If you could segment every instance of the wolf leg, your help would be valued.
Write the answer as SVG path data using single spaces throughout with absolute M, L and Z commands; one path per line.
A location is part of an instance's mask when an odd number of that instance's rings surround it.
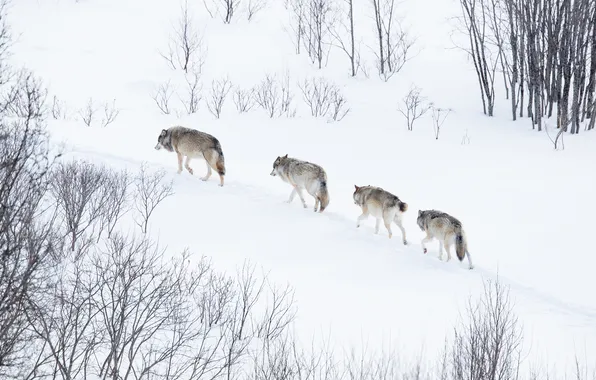
M 178 168 L 177 174 L 178 173 L 179 175 L 182 171 L 182 165 L 183 157 L 181 153 L 177 152 Z
M 290 195 L 288 200 L 285 202 L 290 203 L 293 201 L 293 200 L 296 194 L 296 187 L 294 186 L 292 191 Z
M 469 268 L 470 270 L 474 268 L 474 265 L 473 265 L 471 257 L 468 251 L 466 249 L 466 253 L 465 251 L 468 260 L 469 266 Z
M 444 245 L 445 249 L 447 253 L 447 261 L 450 261 L 451 259 L 451 254 L 450 250 L 451 246 L 446 242 Z
M 295 188 L 296 192 L 298 195 L 302 203 L 304 208 L 307 208 L 307 205 L 302 192 L 302 188 L 301 188 L 297 186 Z
M 421 243 L 423 250 L 423 251 L 426 255 L 427 252 L 427 249 L 425 245 L 425 243 L 427 243 L 433 240 L 433 236 L 432 238 L 427 232 L 427 236 L 426 237 L 422 239 Z
M 320 203 L 319 198 L 315 196 L 315 201 L 314 212 L 317 212 L 318 211 L 319 203 Z
M 368 218 L 369 212 L 368 214 L 368 209 L 365 207 L 362 208 L 362 213 L 357 219 L 357 223 L 356 227 L 359 228 L 362 221 Z
M 395 218 L 394 221 L 396 224 L 400 229 L 402 233 L 403 244 L 406 245 L 407 245 L 407 243 L 406 232 L 403 226 L 402 222 L 400 218 Z
M 439 239 L 439 260 L 443 261 L 443 245 L 444 247 L 443 241 Z
M 185 167 L 192 176 L 193 172 L 193 169 L 189 166 L 190 160 L 191 160 L 189 156 L 186 156 L 185 165 Z
M 379 232 L 380 224 L 381 220 L 380 218 L 376 218 L 375 225 L 375 234 L 378 234 Z
M 210 177 L 212 175 L 212 171 L 211 166 L 210 166 L 208 161 L 206 161 L 207 171 L 206 175 L 203 177 L 201 177 L 202 182 L 203 181 L 207 181 Z

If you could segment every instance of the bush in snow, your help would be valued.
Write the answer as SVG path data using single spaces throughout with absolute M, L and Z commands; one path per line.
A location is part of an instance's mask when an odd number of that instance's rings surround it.
M 213 80 L 210 94 L 206 101 L 208 109 L 215 117 L 219 119 L 226 99 L 232 87 L 232 83 L 227 78 L 220 80 Z
M 335 121 L 339 121 L 344 118 L 350 109 L 347 106 L 347 101 L 336 85 L 321 77 L 309 79 L 305 80 L 303 84 L 299 86 L 302 92 L 304 101 L 309 107 L 311 111 L 311 115 L 315 117 L 322 117 L 326 116 Z
M 283 116 L 292 117 L 295 115 L 295 109 L 292 108 L 292 104 L 293 96 L 290 89 L 289 80 L 289 73 L 286 73 L 283 80 L 281 82 L 276 79 L 276 77 L 268 74 L 254 90 L 254 99 L 257 104 L 266 111 L 270 118 Z
M 413 125 L 416 120 L 421 117 L 432 108 L 431 104 L 426 102 L 426 98 L 421 95 L 421 90 L 417 87 L 413 87 L 408 93 L 402 100 L 403 104 L 399 106 L 399 112 L 406 118 L 408 131 L 413 131 Z

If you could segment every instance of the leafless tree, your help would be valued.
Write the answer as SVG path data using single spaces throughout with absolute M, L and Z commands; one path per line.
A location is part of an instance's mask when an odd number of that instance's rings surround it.
M 90 97 L 88 100 L 87 104 L 84 109 L 79 110 L 79 115 L 84 123 L 87 127 L 91 127 L 95 119 L 95 115 L 97 111 L 97 109 L 94 104 L 93 99 Z
M 247 17 L 248 21 L 251 21 L 256 14 L 266 8 L 267 4 L 267 0 L 247 0 L 246 10 L 247 12 Z
M 353 4 L 353 0 L 343 0 L 342 3 L 345 8 L 340 10 L 339 19 L 331 25 L 330 32 L 333 38 L 333 45 L 344 51 L 350 62 L 350 72 L 352 77 L 356 76 L 359 68 L 359 64 L 360 56 L 359 51 L 356 51 L 354 25 Z
M 202 89 L 203 87 L 200 81 L 200 73 L 196 72 L 192 72 L 191 74 L 186 74 L 185 79 L 187 87 L 186 97 L 180 99 L 184 106 L 186 111 L 189 115 L 197 112 L 199 108 L 200 101 L 202 98 Z
M 255 103 L 254 92 L 255 92 L 254 88 L 249 90 L 245 90 L 237 86 L 233 94 L 233 100 L 239 113 L 244 113 L 250 111 L 254 107 Z
M 102 120 L 102 126 L 105 127 L 115 121 L 120 112 L 120 110 L 116 107 L 115 102 L 116 102 L 115 98 L 110 106 L 107 102 L 104 105 L 104 116 Z
M 301 47 L 304 42 L 307 26 L 306 27 L 307 11 L 307 0 L 288 0 L 287 4 L 287 8 L 289 8 L 290 20 L 290 26 L 292 34 L 292 39 L 296 49 L 296 54 L 301 54 Z
M 267 74 L 265 78 L 261 82 L 255 89 L 254 94 L 254 98 L 256 103 L 267 112 L 270 118 L 273 118 L 279 111 L 281 96 L 277 81 L 274 76 Z
M 306 0 L 304 32 L 304 38 L 302 39 L 312 63 L 317 63 L 319 69 L 323 68 L 323 62 L 328 57 L 329 51 L 328 47 L 331 47 L 332 37 L 330 31 L 330 26 L 332 22 L 332 5 L 330 0 Z
M 177 23 L 174 27 L 174 33 L 170 38 L 167 53 L 159 53 L 169 64 L 173 70 L 182 69 L 185 73 L 192 72 L 201 73 L 206 57 L 207 52 L 204 47 L 202 35 L 198 31 L 190 14 L 187 0 L 186 0 L 181 10 L 181 15 Z
M 51 156 L 45 125 L 44 104 L 46 92 L 40 81 L 30 73 L 26 75 L 9 75 L 10 68 L 4 60 L 5 35 L 0 35 L 0 65 L 8 82 L 0 84 L 1 88 L 9 85 L 9 92 L 19 92 L 18 97 L 8 97 L 0 100 L 0 372 L 5 377 L 24 378 L 38 356 L 35 339 L 28 327 L 27 312 L 31 302 L 38 299 L 41 292 L 51 281 L 52 268 L 58 259 L 60 239 L 54 227 L 54 216 L 51 209 L 47 207 L 47 193 L 51 179 L 49 175 L 56 158 Z M 17 99 L 20 104 L 6 104 Z M 2 22 L 4 14 L 0 12 Z
M 77 242 L 87 243 L 86 239 L 80 240 L 85 235 L 92 235 L 106 209 L 106 203 L 109 197 L 109 172 L 105 166 L 97 166 L 88 161 L 80 160 L 76 160 L 65 163 L 61 163 L 54 169 L 51 191 L 55 203 L 65 229 L 64 234 L 69 237 L 71 250 L 75 251 Z
M 416 120 L 424 115 L 431 107 L 430 103 L 426 102 L 426 98 L 421 95 L 421 89 L 417 87 L 413 87 L 408 93 L 402 100 L 403 104 L 399 108 L 399 112 L 406 118 L 408 131 L 413 131 L 413 125 Z
M 213 80 L 212 83 L 210 95 L 208 99 L 206 99 L 207 108 L 215 117 L 219 119 L 226 99 L 232 87 L 232 83 L 227 78 L 219 80 Z
M 454 380 L 466 379 L 473 380 L 487 379 L 496 380 L 515 379 L 521 354 L 522 336 L 521 326 L 513 311 L 513 305 L 507 289 L 497 280 L 487 280 L 484 285 L 484 292 L 481 299 L 476 303 L 469 302 L 467 319 L 462 322 L 461 326 L 455 328 L 455 338 L 452 351 L 452 376 Z
M 318 77 L 305 80 L 303 84 L 298 86 L 302 92 L 304 101 L 309 107 L 311 111 L 311 115 L 315 117 L 328 116 L 334 120 L 340 120 L 346 115 L 348 111 L 345 107 L 347 103 L 345 99 L 341 94 L 340 89 L 334 84 L 322 77 Z
M 53 376 L 64 379 L 88 378 L 92 369 L 93 357 L 102 337 L 102 333 L 94 322 L 98 316 L 100 310 L 95 306 L 93 300 L 100 288 L 101 283 L 96 282 L 91 269 L 87 265 L 88 246 L 75 254 L 65 253 L 63 258 L 55 273 L 55 283 L 44 291 L 44 296 L 36 302 L 32 302 L 31 308 L 27 313 L 32 330 L 43 343 L 48 359 L 44 366 L 48 372 L 54 372 Z M 37 369 L 44 374 L 44 368 Z M 53 367 L 53 371 L 48 369 Z
M 238 8 L 240 4 L 240 0 L 219 0 L 221 3 L 223 8 L 223 12 L 222 19 L 224 23 L 229 24 L 231 23 L 232 19 Z
M 140 227 L 143 234 L 147 232 L 149 220 L 158 205 L 165 199 L 174 194 L 172 181 L 167 182 L 163 181 L 166 174 L 164 170 L 159 170 L 150 174 L 147 169 L 147 165 L 143 163 L 134 181 L 136 190 L 134 194 L 134 206 L 137 212 L 135 220 L 136 224 Z
M 371 0 L 374 13 L 375 26 L 378 48 L 376 52 L 378 73 L 383 80 L 387 81 L 395 74 L 399 72 L 411 57 L 410 51 L 415 42 L 402 27 L 397 17 L 396 0 Z
M 292 289 L 289 285 L 283 289 L 275 287 L 268 283 L 271 299 L 261 320 L 256 322 L 256 327 L 257 337 L 268 342 L 274 341 L 280 337 L 286 331 L 288 326 L 294 321 L 296 314 L 296 310 L 294 307 L 294 293 Z
M 494 87 L 495 79 L 495 75 L 500 55 L 498 50 L 495 52 L 490 42 L 489 28 L 488 27 L 490 19 L 490 10 L 486 5 L 486 0 L 460 0 L 460 4 L 462 11 L 462 16 L 458 18 L 461 27 L 460 31 L 464 33 L 468 38 L 469 43 L 467 47 L 459 47 L 466 52 L 472 60 L 475 68 L 480 88 L 484 114 L 492 117 L 494 112 L 495 91 Z
M 57 120 L 62 119 L 66 119 L 67 115 L 66 110 L 66 105 L 64 101 L 60 101 L 54 94 L 53 99 L 51 113 L 53 118 Z
M 434 106 L 434 104 L 431 104 L 433 124 L 433 129 L 435 134 L 436 141 L 439 139 L 440 129 L 449 114 L 452 110 L 450 109 L 446 109 Z
M 158 107 L 163 114 L 170 114 L 171 111 L 169 103 L 170 99 L 174 92 L 171 87 L 169 79 L 166 83 L 160 85 L 156 92 L 152 97 Z
M 103 211 L 100 216 L 99 225 L 97 236 L 98 242 L 104 231 L 109 239 L 115 229 L 117 224 L 125 214 L 131 210 L 132 206 L 131 204 L 132 196 L 130 187 L 133 181 L 131 174 L 126 169 L 119 171 L 111 170 L 107 172 L 107 178 L 103 185 L 105 193 L 105 202 Z
M 279 111 L 278 116 L 282 116 L 284 115 L 288 117 L 294 117 L 296 113 L 296 109 L 292 107 L 294 96 L 290 88 L 290 76 L 287 70 L 285 74 L 279 84 L 279 88 L 281 93 L 280 98 L 281 96 Z

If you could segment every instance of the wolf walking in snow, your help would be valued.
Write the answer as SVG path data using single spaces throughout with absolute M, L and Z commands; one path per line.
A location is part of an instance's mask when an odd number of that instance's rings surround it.
M 223 186 L 225 173 L 226 173 L 224 155 L 220 143 L 217 138 L 207 133 L 181 126 L 174 126 L 167 129 L 163 129 L 158 137 L 158 141 L 155 147 L 156 150 L 163 148 L 170 152 L 176 152 L 178 160 L 178 174 L 182 173 L 182 165 L 183 157 L 187 157 L 183 166 L 193 175 L 193 170 L 189 165 L 191 159 L 196 158 L 201 158 L 206 161 L 207 173 L 201 180 L 206 181 L 209 179 L 212 173 L 212 168 L 219 174 L 220 180 L 219 186 Z
M 362 213 L 357 219 L 357 228 L 360 227 L 361 221 L 367 219 L 369 215 L 376 217 L 375 234 L 378 234 L 381 220 L 383 220 L 386 228 L 389 234 L 390 239 L 392 236 L 391 223 L 395 222 L 402 232 L 403 245 L 407 245 L 406 232 L 402 223 L 403 214 L 407 211 L 408 207 L 407 203 L 401 201 L 398 197 L 382 188 L 368 185 L 360 187 L 355 184 L 355 190 L 353 194 L 353 199 L 355 204 L 361 207 Z
M 467 241 L 466 236 L 460 221 L 452 216 L 444 212 L 436 210 L 418 210 L 417 223 L 421 230 L 426 232 L 427 236 L 422 241 L 423 252 L 427 254 L 427 249 L 424 244 L 436 238 L 439 240 L 439 259 L 443 260 L 443 246 L 447 252 L 447 261 L 451 260 L 451 254 L 450 249 L 452 244 L 455 244 L 456 254 L 459 260 L 463 262 L 464 256 L 468 257 L 469 269 L 473 269 L 473 264 L 467 246 Z
M 273 164 L 273 169 L 270 174 L 272 176 L 279 176 L 283 181 L 288 183 L 294 187 L 287 202 L 288 203 L 292 202 L 297 193 L 305 209 L 307 206 L 303 196 L 302 191 L 304 189 L 315 198 L 314 212 L 323 212 L 329 203 L 329 197 L 327 185 L 327 177 L 326 173 L 322 167 L 316 164 L 290 157 L 289 158 L 287 153 L 284 157 L 277 157 Z

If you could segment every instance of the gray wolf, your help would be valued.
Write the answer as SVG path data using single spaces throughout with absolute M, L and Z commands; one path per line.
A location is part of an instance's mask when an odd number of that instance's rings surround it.
M 427 236 L 422 241 L 423 252 L 427 253 L 426 243 L 431 241 L 436 237 L 439 241 L 439 259 L 443 260 L 443 246 L 447 252 L 447 262 L 451 259 L 450 247 L 455 243 L 456 254 L 459 260 L 463 262 L 464 256 L 468 257 L 469 269 L 473 269 L 471 257 L 468 251 L 466 235 L 463 229 L 462 224 L 459 220 L 444 212 L 437 210 L 418 210 L 417 223 L 421 230 L 426 232 Z
M 392 238 L 391 222 L 395 222 L 402 232 L 403 245 L 407 245 L 406 232 L 402 223 L 403 214 L 407 211 L 408 207 L 407 203 L 401 201 L 398 197 L 382 188 L 368 185 L 360 187 L 354 184 L 355 188 L 353 195 L 354 203 L 361 207 L 362 213 L 357 219 L 357 228 L 360 227 L 360 223 L 371 215 L 376 218 L 375 234 L 378 234 L 381 220 L 383 220 L 386 228 L 389 234 L 389 238 Z
M 297 193 L 305 209 L 307 206 L 302 193 L 303 188 L 315 199 L 314 211 L 324 212 L 329 203 L 329 195 L 327 185 L 327 177 L 326 173 L 322 167 L 316 164 L 290 157 L 286 154 L 285 156 L 277 157 L 273 164 L 273 168 L 270 174 L 272 176 L 278 176 L 285 182 L 289 183 L 293 188 L 287 203 L 291 203 Z
M 158 137 L 158 141 L 155 147 L 156 150 L 163 148 L 170 152 L 176 152 L 178 160 L 178 174 L 182 173 L 182 165 L 183 157 L 186 157 L 184 166 L 192 176 L 193 170 L 189 165 L 192 158 L 201 158 L 206 161 L 207 173 L 201 180 L 206 181 L 209 179 L 212 173 L 212 168 L 219 174 L 220 180 L 219 186 L 224 186 L 224 177 L 226 173 L 224 155 L 220 143 L 217 138 L 207 133 L 181 126 L 174 126 L 167 129 L 163 129 Z

